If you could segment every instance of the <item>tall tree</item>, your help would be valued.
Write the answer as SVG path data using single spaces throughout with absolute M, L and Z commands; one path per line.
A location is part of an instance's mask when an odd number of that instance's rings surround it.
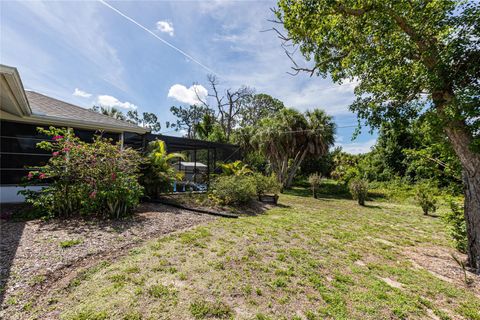
M 204 106 L 210 109 L 217 109 L 217 120 L 223 130 L 224 135 L 227 141 L 230 141 L 231 135 L 239 120 L 242 111 L 249 101 L 254 92 L 254 89 L 244 86 L 237 89 L 228 88 L 222 93 L 219 89 L 219 79 L 214 75 L 208 75 L 208 81 L 213 93 L 208 95 L 214 100 L 215 108 L 210 107 L 208 103 L 197 96 Z
M 91 109 L 91 110 L 102 114 L 119 120 L 124 120 L 126 119 L 124 114 L 118 109 L 114 107 L 94 106 Z
M 240 124 L 241 127 L 251 126 L 255 126 L 262 119 L 269 116 L 273 115 L 277 112 L 285 107 L 282 101 L 272 97 L 270 95 L 261 93 L 262 94 L 254 94 L 247 98 L 245 105 L 240 112 L 241 119 Z
M 424 103 L 424 108 L 437 128 L 443 129 L 462 165 L 465 194 L 465 216 L 467 225 L 469 265 L 480 272 L 480 65 L 480 3 L 473 1 L 444 0 L 440 1 L 405 0 L 395 1 L 320 0 L 314 1 L 279 0 L 276 15 L 289 34 L 282 39 L 300 46 L 300 51 L 306 59 L 315 62 L 311 67 L 294 66 L 297 72 L 306 71 L 313 75 L 330 76 L 337 83 L 347 80 L 358 80 L 355 92 L 357 99 L 349 108 L 367 121 L 370 126 L 379 127 L 381 123 L 406 115 L 418 117 L 418 103 Z
M 186 136 L 189 138 L 196 138 L 196 130 L 198 125 L 202 120 L 205 115 L 211 112 L 207 106 L 199 105 L 191 105 L 188 107 L 178 106 L 172 106 L 170 110 L 173 115 L 177 117 L 177 121 L 176 124 L 170 124 L 170 127 L 174 127 L 176 131 L 181 130 L 186 130 Z
M 303 114 L 293 109 L 283 108 L 273 117 L 265 118 L 260 121 L 257 131 L 253 137 L 253 143 L 259 151 L 263 153 L 270 163 L 272 170 L 276 173 L 277 177 L 284 187 L 288 188 L 291 184 L 296 173 L 305 158 L 309 156 L 320 155 L 325 155 L 328 151 L 329 147 L 333 145 L 334 141 L 335 126 L 331 117 L 327 115 L 324 111 L 317 109 L 312 112 L 307 112 Z
M 152 133 L 155 133 L 160 131 L 161 129 L 161 125 L 157 117 L 154 113 L 144 112 L 140 116 L 137 111 L 138 110 L 130 110 L 127 114 L 127 121 L 149 129 L 150 129 Z

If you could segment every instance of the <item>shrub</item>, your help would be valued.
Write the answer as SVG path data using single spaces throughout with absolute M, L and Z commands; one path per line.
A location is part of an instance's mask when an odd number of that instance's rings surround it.
M 362 179 L 354 179 L 350 181 L 349 185 L 349 189 L 353 199 L 357 200 L 359 205 L 365 205 L 365 201 L 368 194 L 368 183 L 366 180 Z
M 430 184 L 426 183 L 419 183 L 416 188 L 415 198 L 416 202 L 422 209 L 425 215 L 427 215 L 431 212 L 435 212 L 437 208 L 437 202 L 435 198 L 435 189 Z
M 278 180 L 275 175 L 265 176 L 260 173 L 256 173 L 253 175 L 256 191 L 256 193 L 259 197 L 266 194 L 272 194 L 277 195 L 281 190 L 282 186 L 280 182 L 278 182 Z
M 119 144 L 112 144 L 112 140 L 96 137 L 92 143 L 81 142 L 70 130 L 50 127 L 49 130 L 39 129 L 40 132 L 53 137 L 51 141 L 43 141 L 37 144 L 40 149 L 52 151 L 52 156 L 46 165 L 30 172 L 27 177 L 30 184 L 48 183 L 48 185 L 39 191 L 24 190 L 20 192 L 26 197 L 26 202 L 32 204 L 35 208 L 43 210 L 49 217 L 66 216 L 76 213 L 87 215 L 96 214 L 113 217 L 118 217 L 130 214 L 137 205 L 144 189 L 138 183 L 138 170 L 141 159 L 139 153 L 131 149 L 122 149 Z
M 450 210 L 442 217 L 447 226 L 448 232 L 454 241 L 455 247 L 461 252 L 466 254 L 468 241 L 467 240 L 467 232 L 465 218 L 463 210 L 462 205 L 454 201 L 450 201 Z
M 317 193 L 316 193 L 320 186 L 321 182 L 321 175 L 317 173 L 313 173 L 315 174 L 311 174 L 308 178 L 308 181 L 311 187 L 313 196 L 315 198 L 317 197 Z
M 240 176 L 233 175 L 229 176 L 220 176 L 213 180 L 211 184 L 209 196 L 215 200 L 223 204 L 243 204 L 248 202 L 252 200 L 256 193 L 255 181 L 254 181 L 253 177 L 245 176 Z

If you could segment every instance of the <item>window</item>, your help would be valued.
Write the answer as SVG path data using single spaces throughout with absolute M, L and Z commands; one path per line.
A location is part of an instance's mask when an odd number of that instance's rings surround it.
M 20 184 L 22 180 L 28 173 L 33 168 L 45 165 L 48 161 L 51 154 L 47 151 L 35 147 L 38 142 L 50 139 L 51 138 L 39 133 L 37 129 L 39 125 L 28 124 L 5 121 L 0 121 L 0 184 Z M 110 138 L 115 142 L 119 141 L 119 133 L 98 132 L 73 128 L 74 132 L 82 141 L 91 142 L 96 134 L 100 134 L 106 138 Z

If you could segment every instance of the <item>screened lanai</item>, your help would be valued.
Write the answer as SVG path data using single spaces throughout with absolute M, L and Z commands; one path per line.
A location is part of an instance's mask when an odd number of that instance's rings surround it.
M 223 163 L 235 161 L 241 159 L 241 154 L 239 146 L 230 144 L 213 142 L 193 139 L 155 134 L 147 134 L 143 135 L 124 133 L 124 145 L 127 146 L 145 150 L 149 142 L 157 140 L 161 140 L 165 142 L 169 153 L 180 153 L 184 155 L 185 159 L 178 159 L 172 163 L 178 171 L 183 173 L 184 177 L 183 181 L 178 181 L 173 190 L 177 192 L 188 191 L 205 191 L 208 187 L 210 180 L 212 174 L 221 172 L 219 165 Z

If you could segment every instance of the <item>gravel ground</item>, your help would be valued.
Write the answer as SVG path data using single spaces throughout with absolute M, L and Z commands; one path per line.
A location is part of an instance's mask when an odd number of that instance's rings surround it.
M 10 319 L 14 317 L 18 310 L 25 309 L 33 296 L 41 295 L 43 290 L 76 268 L 86 264 L 87 259 L 94 260 L 114 257 L 129 252 L 125 250 L 151 238 L 156 237 L 215 219 L 215 217 L 204 214 L 195 213 L 158 204 L 145 203 L 141 207 L 133 218 L 122 220 L 88 221 L 82 220 L 54 220 L 46 222 L 39 220 L 24 222 L 15 222 L 0 220 L 0 306 L 0 318 Z

